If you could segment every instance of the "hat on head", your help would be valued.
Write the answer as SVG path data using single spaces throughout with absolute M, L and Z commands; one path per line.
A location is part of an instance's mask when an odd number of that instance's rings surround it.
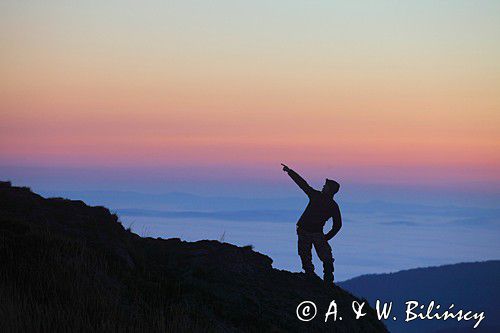
M 340 185 L 339 183 L 333 180 L 326 178 L 326 182 L 325 183 L 331 188 L 333 193 L 337 193 L 339 191 Z

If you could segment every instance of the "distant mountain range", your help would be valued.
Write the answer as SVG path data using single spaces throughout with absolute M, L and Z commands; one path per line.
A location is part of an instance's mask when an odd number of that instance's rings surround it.
M 46 195 L 55 195 L 84 200 L 90 204 L 104 205 L 124 215 L 155 217 L 198 218 L 258 220 L 269 221 L 285 221 L 296 220 L 300 215 L 307 202 L 307 197 L 257 198 L 251 198 L 220 196 L 205 196 L 181 192 L 174 192 L 155 194 L 126 191 L 69 191 L 55 193 L 47 192 Z M 346 216 L 354 214 L 367 214 L 375 216 L 383 216 L 395 220 L 383 223 L 415 226 L 419 224 L 409 220 L 401 219 L 402 216 L 437 216 L 442 217 L 454 224 L 468 226 L 480 223 L 484 225 L 498 222 L 500 218 L 500 209 L 496 208 L 474 207 L 466 207 L 451 205 L 441 205 L 437 206 L 407 203 L 398 203 L 382 201 L 369 201 L 367 202 L 342 202 L 342 211 Z
M 338 284 L 355 295 L 367 299 L 373 307 L 377 299 L 383 302 L 393 301 L 393 310 L 392 314 L 399 319 L 395 321 L 391 319 L 384 321 L 391 332 L 496 332 L 500 332 L 500 260 L 482 262 L 464 263 L 434 267 L 410 269 L 388 274 L 373 274 L 360 276 Z M 414 300 L 426 305 L 433 300 L 445 310 L 453 303 L 456 310 L 460 309 L 476 311 L 484 311 L 486 318 L 482 321 L 477 329 L 473 329 L 474 321 L 469 322 L 452 320 L 443 321 L 433 320 L 415 320 L 405 323 L 405 301 Z

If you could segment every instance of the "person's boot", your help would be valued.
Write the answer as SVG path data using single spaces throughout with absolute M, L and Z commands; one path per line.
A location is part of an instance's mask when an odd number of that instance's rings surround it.
M 323 280 L 325 285 L 328 287 L 333 287 L 334 285 L 334 274 L 332 273 L 325 273 L 324 276 Z
M 321 280 L 319 276 L 313 271 L 306 271 L 305 274 L 306 278 L 310 280 Z

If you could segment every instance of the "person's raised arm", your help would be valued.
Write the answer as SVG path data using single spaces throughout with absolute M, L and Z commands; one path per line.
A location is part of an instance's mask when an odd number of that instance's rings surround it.
M 287 166 L 283 164 L 281 164 L 283 167 L 283 171 L 287 172 L 288 174 L 297 185 L 310 197 L 314 190 L 299 174 L 298 174 Z
M 342 220 L 340 210 L 337 204 L 335 202 L 335 207 L 333 208 L 332 215 L 333 223 L 332 228 L 325 236 L 326 239 L 329 240 L 331 239 L 338 233 L 342 226 Z

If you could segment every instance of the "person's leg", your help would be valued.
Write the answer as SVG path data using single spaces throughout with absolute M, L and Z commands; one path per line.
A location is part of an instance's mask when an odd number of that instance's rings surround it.
M 333 283 L 334 279 L 334 267 L 333 265 L 334 259 L 332 255 L 332 250 L 330 246 L 322 233 L 320 234 L 316 234 L 314 238 L 314 246 L 317 254 L 323 264 L 324 281 L 327 283 Z
M 306 233 L 302 231 L 298 231 L 298 253 L 301 259 L 302 267 L 306 274 L 314 274 L 314 266 L 312 262 L 312 240 L 310 236 Z

